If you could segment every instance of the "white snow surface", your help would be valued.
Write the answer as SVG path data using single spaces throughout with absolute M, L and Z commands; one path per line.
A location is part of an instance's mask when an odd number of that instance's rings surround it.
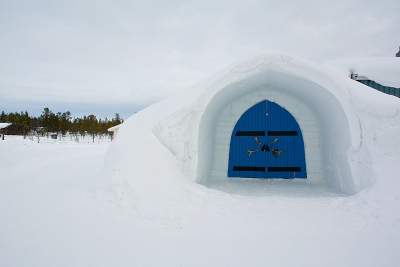
M 189 149 L 195 148 L 195 127 L 213 95 L 224 82 L 232 83 L 231 77 L 237 77 L 237 67 L 231 68 L 211 81 L 189 90 L 178 96 L 151 106 L 129 118 L 121 127 L 105 158 L 106 168 L 102 168 L 108 144 L 42 143 L 38 144 L 21 138 L 8 138 L 0 144 L 0 266 L 364 266 L 397 266 L 400 260 L 400 183 L 397 165 L 400 159 L 400 100 L 333 73 L 316 72 L 324 76 L 310 74 L 314 68 L 303 62 L 281 55 L 261 57 L 247 64 L 252 70 L 256 61 L 263 71 L 270 66 L 299 71 L 301 65 L 306 68 L 302 77 L 312 77 L 316 84 L 336 84 L 331 90 L 345 112 L 345 121 L 358 124 L 349 126 L 350 168 L 368 163 L 373 179 L 356 192 L 346 194 L 333 190 L 309 190 L 307 185 L 291 187 L 266 181 L 259 181 L 225 185 L 221 188 L 209 186 L 196 179 L 197 168 L 190 156 L 196 155 L 193 150 L 185 152 L 185 141 Z M 352 173 L 358 181 L 364 181 L 356 173 Z M 353 150 L 356 144 L 364 149 Z
M 0 129 L 8 127 L 8 126 L 12 124 L 10 123 L 0 123 Z

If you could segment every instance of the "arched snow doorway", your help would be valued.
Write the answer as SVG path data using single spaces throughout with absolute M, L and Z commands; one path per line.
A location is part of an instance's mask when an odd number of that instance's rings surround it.
M 305 159 L 304 144 L 301 130 L 295 118 L 285 109 L 276 103 L 267 100 L 263 100 L 250 108 L 241 115 L 232 132 L 229 153 L 228 177 L 253 178 L 307 178 Z
M 245 191 L 251 187 L 252 192 L 259 186 L 262 195 L 266 189 L 263 184 L 267 183 L 269 189 L 278 184 L 283 191 L 292 189 L 302 191 L 296 186 L 303 186 L 318 193 L 323 190 L 334 191 L 341 193 L 353 193 L 368 185 L 371 169 L 367 164 L 354 164 L 354 155 L 361 153 L 369 153 L 360 144 L 361 130 L 357 118 L 346 100 L 346 91 L 329 80 L 322 85 L 309 78 L 296 75 L 279 70 L 272 70 L 271 66 L 267 65 L 233 82 L 229 82 L 219 87 L 214 94 L 210 94 L 202 111 L 199 124 L 197 145 L 193 159 L 190 163 L 194 163 L 196 168 L 195 178 L 198 182 L 207 186 L 234 192 Z M 249 108 L 266 99 L 283 107 L 295 118 L 301 130 L 304 143 L 307 179 L 298 179 L 288 182 L 283 179 L 235 179 L 228 177 L 230 140 L 234 128 L 239 119 Z M 189 169 L 190 165 L 186 163 L 185 167 Z M 186 151 L 191 151 L 187 146 Z
M 281 55 L 265 55 L 236 66 L 212 81 L 203 85 L 198 95 L 189 90 L 180 109 L 171 114 L 169 118 L 162 120 L 154 129 L 154 133 L 181 163 L 183 173 L 193 180 L 206 186 L 232 192 L 231 188 L 237 186 L 237 192 L 241 193 L 251 187 L 250 194 L 260 187 L 261 194 L 266 194 L 265 189 L 280 187 L 285 192 L 292 189 L 299 192 L 305 192 L 295 185 L 303 186 L 318 193 L 318 189 L 351 194 L 360 191 L 372 182 L 373 170 L 369 161 L 369 153 L 363 137 L 363 127 L 354 109 L 350 93 L 347 87 L 349 81 L 332 76 L 305 62 Z M 292 115 L 301 130 L 304 147 L 306 179 L 297 179 L 289 181 L 285 179 L 233 179 L 228 176 L 230 143 L 233 131 L 240 117 L 251 107 L 265 100 L 276 103 Z

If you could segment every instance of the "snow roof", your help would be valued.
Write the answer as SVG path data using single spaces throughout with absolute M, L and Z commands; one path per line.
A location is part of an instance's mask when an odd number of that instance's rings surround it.
M 381 57 L 383 58 L 355 58 L 342 60 L 338 60 L 326 62 L 325 66 L 334 68 L 341 72 L 343 76 L 349 76 L 351 71 L 361 76 L 367 77 L 372 80 L 385 86 L 400 88 L 400 58 L 396 57 L 390 58 Z
M 111 132 L 115 132 L 116 131 L 121 127 L 122 123 L 120 124 L 119 124 L 115 126 L 109 128 L 108 131 Z
M 6 128 L 7 127 L 12 124 L 10 123 L 0 123 L 0 129 Z

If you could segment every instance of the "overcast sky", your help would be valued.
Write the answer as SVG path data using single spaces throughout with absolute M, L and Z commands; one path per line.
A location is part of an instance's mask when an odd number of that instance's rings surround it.
M 59 1 L 51 0 L 0 0 L 0 109 L 30 109 L 47 105 L 63 108 L 94 107 L 108 106 L 112 109 L 125 108 L 132 106 L 132 110 L 198 82 L 235 61 L 270 50 L 281 51 L 296 56 L 318 61 L 349 57 L 393 56 L 400 45 L 400 0 L 360 1 L 354 0 L 318 1 L 250 0 L 242 1 L 172 1 L 112 1 L 98 0 L 94 1 L 76 0 Z

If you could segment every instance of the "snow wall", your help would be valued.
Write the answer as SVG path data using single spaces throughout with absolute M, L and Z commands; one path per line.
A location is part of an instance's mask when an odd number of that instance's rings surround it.
M 151 106 L 127 120 L 121 128 L 121 132 L 113 146 L 130 150 L 128 139 L 132 137 L 132 133 L 140 131 L 144 134 L 154 134 L 159 143 L 151 146 L 165 146 L 172 155 L 184 176 L 192 181 L 212 187 L 213 183 L 224 181 L 229 183 L 233 179 L 227 178 L 227 170 L 230 136 L 236 122 L 244 111 L 262 100 L 267 99 L 275 102 L 290 112 L 296 119 L 303 133 L 305 148 L 307 171 L 308 175 L 307 179 L 282 180 L 282 184 L 303 183 L 307 186 L 320 185 L 338 193 L 351 194 L 358 192 L 373 182 L 374 173 L 367 146 L 363 140 L 363 127 L 352 102 L 350 90 L 354 82 L 343 77 L 321 71 L 318 66 L 284 55 L 271 54 L 258 57 L 234 66 L 215 76 L 212 80 L 179 95 Z M 160 162 L 168 160 L 156 155 L 151 160 Z M 128 164 L 129 160 L 119 158 L 123 161 Z

